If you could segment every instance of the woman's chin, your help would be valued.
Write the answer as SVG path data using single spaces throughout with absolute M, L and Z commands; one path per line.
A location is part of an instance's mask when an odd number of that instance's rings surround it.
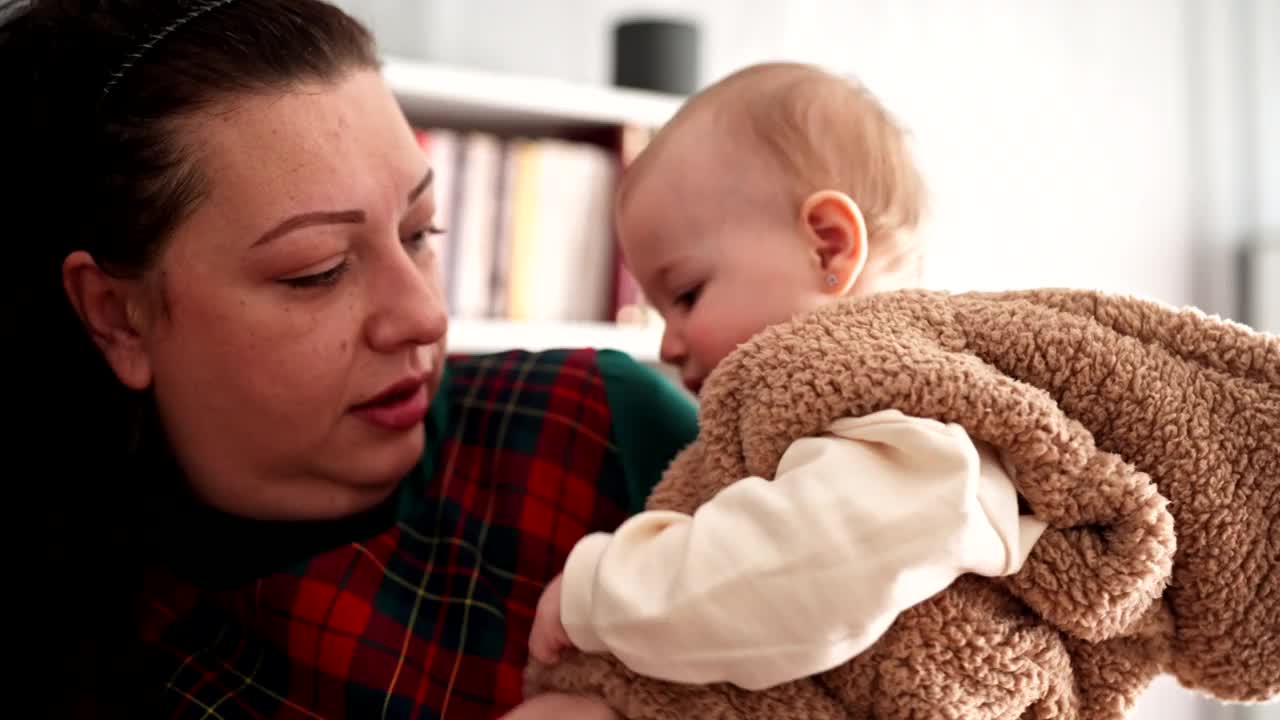
M 413 468 L 419 461 L 424 450 L 425 436 L 422 426 L 418 425 L 414 430 L 397 433 L 393 436 L 381 438 L 365 447 L 351 459 L 358 461 L 351 464 L 353 485 L 370 488 L 379 488 L 397 485 Z

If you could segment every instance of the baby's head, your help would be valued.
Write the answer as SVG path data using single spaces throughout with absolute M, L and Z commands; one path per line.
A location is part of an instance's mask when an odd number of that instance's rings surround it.
M 743 69 L 693 96 L 651 142 L 624 175 L 618 191 L 616 215 L 619 237 L 628 266 L 666 322 L 661 358 L 679 368 L 686 385 L 695 392 L 714 367 L 739 344 L 766 327 L 840 297 L 915 286 L 920 282 L 920 251 L 914 235 L 923 211 L 923 184 L 906 145 L 904 134 L 880 104 L 858 84 L 808 65 L 772 62 Z

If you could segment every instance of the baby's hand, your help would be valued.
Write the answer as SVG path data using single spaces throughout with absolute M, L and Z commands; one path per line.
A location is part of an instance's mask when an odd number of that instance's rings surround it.
M 529 647 L 531 655 L 540 662 L 550 665 L 558 662 L 564 653 L 575 649 L 561 620 L 561 576 L 558 575 L 548 584 L 538 602 L 533 625 L 529 640 Z

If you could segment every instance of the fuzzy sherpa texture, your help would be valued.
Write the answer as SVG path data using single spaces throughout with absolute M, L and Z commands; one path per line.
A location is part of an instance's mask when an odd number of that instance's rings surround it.
M 750 475 L 769 477 L 792 440 L 820 433 L 831 420 L 889 409 L 954 423 L 1008 453 L 1021 498 L 1049 527 L 1018 574 L 999 580 L 966 575 L 943 592 L 905 612 L 872 648 L 832 671 L 756 693 L 726 685 L 690 686 L 641 678 L 606 656 L 579 655 L 552 668 L 530 666 L 529 692 L 555 690 L 600 695 L 627 718 L 1121 718 L 1156 674 L 1169 673 L 1186 686 L 1224 700 L 1256 701 L 1280 695 L 1280 339 L 1191 309 L 1091 291 L 1050 289 L 999 293 L 896 292 L 839 302 L 762 332 L 726 359 L 703 387 L 700 437 L 673 461 L 647 506 L 690 512 L 732 482 Z

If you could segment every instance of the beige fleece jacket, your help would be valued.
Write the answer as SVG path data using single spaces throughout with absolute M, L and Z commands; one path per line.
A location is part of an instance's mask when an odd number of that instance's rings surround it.
M 998 293 L 890 292 L 833 304 L 761 333 L 725 359 L 703 386 L 700 435 L 672 464 L 648 500 L 648 508 L 690 513 L 743 477 L 771 477 L 793 441 L 817 435 L 834 420 L 891 409 L 962 426 L 972 437 L 998 449 L 1012 466 L 1015 486 L 1033 513 L 1048 524 L 1020 571 L 1003 579 L 964 574 L 945 590 L 906 611 L 865 651 L 832 670 L 754 693 L 728 683 L 680 684 L 642 677 L 607 655 L 581 654 L 552 668 L 530 665 L 527 681 L 530 694 L 552 689 L 599 695 L 627 718 L 1122 718 L 1156 674 L 1167 673 L 1185 685 L 1222 700 L 1260 701 L 1280 696 L 1280 339 L 1188 308 L 1176 308 L 1138 298 L 1079 290 L 1049 289 Z

